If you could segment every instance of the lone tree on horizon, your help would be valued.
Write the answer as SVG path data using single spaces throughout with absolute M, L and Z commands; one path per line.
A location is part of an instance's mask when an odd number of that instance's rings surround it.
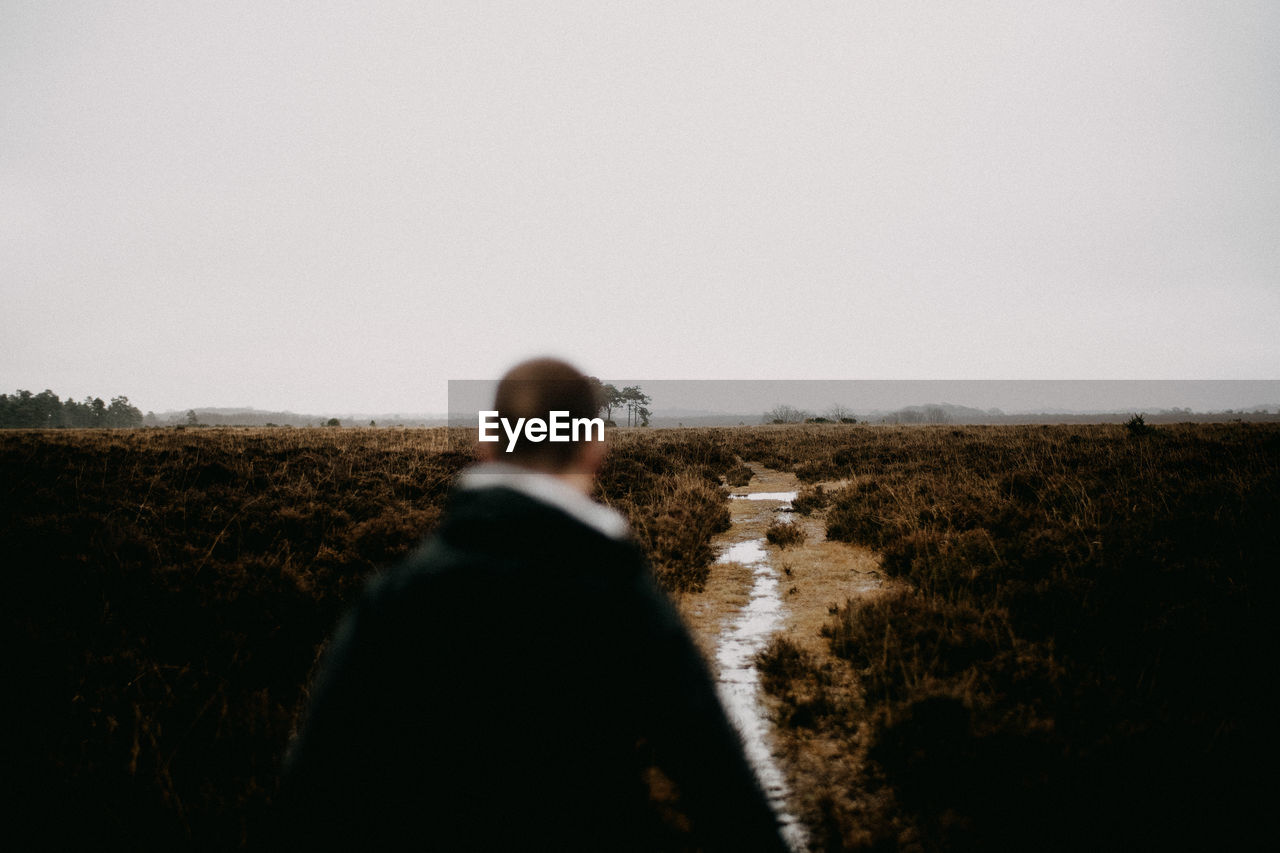
M 621 394 L 623 403 L 626 407 L 628 415 L 628 426 L 648 426 L 651 412 L 647 407 L 651 402 L 651 398 L 643 392 L 639 386 L 627 386 L 622 389 Z
M 587 377 L 597 390 L 607 426 L 616 426 L 613 416 L 614 408 L 625 408 L 627 412 L 627 426 L 648 426 L 651 412 L 647 407 L 651 402 L 651 398 L 643 392 L 640 386 L 627 386 L 620 390 L 612 383 L 604 383 L 596 377 Z

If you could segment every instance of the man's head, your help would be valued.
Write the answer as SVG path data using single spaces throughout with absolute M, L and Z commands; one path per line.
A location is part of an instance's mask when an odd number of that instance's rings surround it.
M 494 404 L 499 417 L 514 425 L 520 418 L 548 420 L 551 412 L 567 412 L 570 420 L 597 417 L 601 403 L 597 384 L 568 363 L 552 358 L 539 358 L 522 362 L 511 369 L 498 384 Z M 532 442 L 522 436 L 508 453 L 505 442 L 479 444 L 482 457 L 559 475 L 585 475 L 592 478 L 603 460 L 605 449 L 603 441 L 593 440 Z M 595 439 L 595 433 L 587 429 L 586 434 Z

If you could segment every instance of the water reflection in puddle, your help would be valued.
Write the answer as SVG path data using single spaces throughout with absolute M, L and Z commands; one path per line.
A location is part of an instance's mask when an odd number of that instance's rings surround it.
M 805 846 L 805 833 L 797 818 L 788 811 L 787 800 L 789 793 L 784 775 L 776 763 L 769 748 L 769 722 L 759 698 L 759 675 L 754 658 L 766 645 L 772 634 L 783 625 L 783 608 L 777 572 L 769 563 L 764 539 L 756 539 L 731 544 L 716 561 L 738 563 L 752 570 L 753 580 L 749 601 L 722 635 L 717 649 L 716 658 L 719 669 L 719 692 L 727 711 L 742 735 L 748 757 L 782 824 L 784 836 L 793 849 L 802 850 Z M 759 493 L 743 497 L 748 499 L 790 501 L 796 493 Z
M 731 494 L 730 497 L 734 499 L 742 499 L 756 501 L 780 501 L 789 504 L 796 499 L 798 493 L 794 491 L 787 492 L 760 492 L 748 494 L 742 493 Z

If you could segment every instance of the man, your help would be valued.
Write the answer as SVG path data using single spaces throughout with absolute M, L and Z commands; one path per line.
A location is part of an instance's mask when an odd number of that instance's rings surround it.
M 279 803 L 290 841 L 330 848 L 635 850 L 694 845 L 706 850 L 784 850 L 775 820 L 718 700 L 705 666 L 676 613 L 658 589 L 621 516 L 588 497 L 606 450 L 603 441 L 537 442 L 521 439 L 509 451 L 507 441 L 478 444 L 482 463 L 463 473 L 439 529 L 403 565 L 372 582 L 336 636 L 286 766 Z M 598 404 L 591 381 L 564 362 L 541 358 L 515 367 L 499 384 L 494 407 L 503 418 L 596 417 Z M 645 766 L 654 765 L 677 786 L 679 806 L 692 837 L 677 838 L 653 816 Z

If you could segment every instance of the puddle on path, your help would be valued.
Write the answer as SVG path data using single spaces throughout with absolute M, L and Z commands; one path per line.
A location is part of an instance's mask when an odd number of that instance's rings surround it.
M 776 492 L 738 493 L 729 495 L 733 499 L 743 499 L 757 501 L 762 501 L 766 500 L 783 502 L 788 504 L 787 509 L 790 509 L 789 504 L 796 499 L 798 493 L 794 491 Z
M 754 658 L 767 644 L 772 635 L 782 627 L 784 615 L 777 570 L 770 564 L 764 538 L 758 538 L 731 544 L 716 561 L 738 563 L 752 570 L 753 581 L 748 604 L 742 608 L 721 634 L 716 653 L 719 676 L 718 688 L 727 712 L 743 736 L 747 755 L 781 823 L 784 836 L 794 850 L 806 850 L 806 835 L 799 821 L 788 809 L 789 790 L 783 773 L 775 761 L 769 746 L 771 724 L 759 696 L 760 677 Z M 787 503 L 779 510 L 788 509 L 795 492 L 732 495 L 738 499 L 781 501 Z

